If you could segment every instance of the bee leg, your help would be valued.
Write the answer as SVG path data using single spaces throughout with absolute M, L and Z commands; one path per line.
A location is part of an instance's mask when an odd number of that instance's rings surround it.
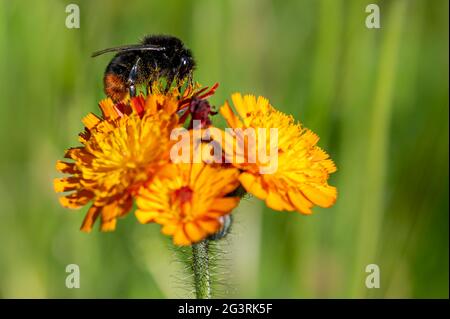
M 170 74 L 172 75 L 168 75 L 167 78 L 167 82 L 166 86 L 165 91 L 164 93 L 166 94 L 168 93 L 173 81 L 174 81 L 174 75 Z
M 130 97 L 135 97 L 136 95 L 136 89 L 134 84 L 133 84 L 129 86 L 129 93 Z
M 153 83 L 155 81 L 150 80 L 152 81 L 149 81 L 147 88 L 147 94 L 153 94 L 153 89 L 152 91 Z
M 136 82 L 138 78 L 138 68 L 140 60 L 138 57 L 130 72 L 128 77 L 129 93 L 130 97 L 132 97 L 136 96 Z
M 189 86 L 192 87 L 194 86 L 193 79 L 193 74 L 191 73 L 189 73 L 187 81 L 188 88 Z

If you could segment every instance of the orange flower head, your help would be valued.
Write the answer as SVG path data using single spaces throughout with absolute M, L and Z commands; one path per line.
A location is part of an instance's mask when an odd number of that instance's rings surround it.
M 270 208 L 277 210 L 298 211 L 304 214 L 311 214 L 311 208 L 315 205 L 328 208 L 334 204 L 337 196 L 337 191 L 335 187 L 328 185 L 328 179 L 330 174 L 336 171 L 336 166 L 326 153 L 316 145 L 319 139 L 317 135 L 299 124 L 295 124 L 293 118 L 277 110 L 263 97 L 256 97 L 249 95 L 243 96 L 238 93 L 231 96 L 238 115 L 235 114 L 227 102 L 221 107 L 220 112 L 224 117 L 231 128 L 239 128 L 243 130 L 249 128 L 254 128 L 256 143 L 250 143 L 238 133 L 233 136 L 233 142 L 236 154 L 258 154 L 258 148 L 263 146 L 269 149 L 276 145 L 277 154 L 277 168 L 273 171 L 267 171 L 267 166 L 258 160 L 250 161 L 247 155 L 243 161 L 232 160 L 233 165 L 242 171 L 239 179 L 244 188 L 255 196 L 265 201 Z M 277 137 L 276 144 L 270 138 L 269 129 L 277 129 Z M 257 129 L 262 127 L 264 135 Z M 237 140 L 246 141 L 240 145 Z M 229 159 L 234 154 L 226 154 Z
M 177 245 L 188 245 L 200 241 L 208 236 L 217 232 L 221 227 L 221 216 L 228 214 L 236 207 L 240 199 L 236 197 L 230 197 L 229 194 L 239 186 L 239 172 L 236 168 L 201 163 L 188 163 L 168 164 L 156 175 L 152 182 L 142 186 L 137 195 L 137 207 L 136 216 L 141 223 L 149 223 L 154 222 L 162 225 L 162 232 L 167 235 L 173 236 L 173 242 Z
M 65 157 L 74 161 L 70 162 L 58 161 L 56 167 L 58 171 L 72 175 L 68 177 L 55 179 L 54 186 L 56 192 L 73 192 L 60 198 L 60 202 L 64 207 L 73 208 L 80 208 L 92 200 L 92 204 L 80 228 L 84 231 L 90 231 L 95 220 L 101 216 L 101 231 L 107 231 L 114 230 L 117 218 L 126 214 L 132 208 L 132 194 L 142 183 L 151 179 L 155 172 L 162 165 L 168 162 L 169 151 L 171 143 L 169 138 L 171 130 L 178 125 L 178 117 L 176 113 L 179 104 L 175 96 L 170 95 L 154 94 L 145 98 L 140 96 L 115 104 L 109 99 L 102 100 L 99 104 L 103 114 L 101 118 L 91 113 L 82 120 L 87 129 L 80 135 L 81 147 L 71 148 L 66 152 Z

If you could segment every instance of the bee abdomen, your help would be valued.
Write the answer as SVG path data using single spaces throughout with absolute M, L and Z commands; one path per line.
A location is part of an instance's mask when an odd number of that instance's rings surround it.
M 106 73 L 104 77 L 104 88 L 105 94 L 111 98 L 114 102 L 118 102 L 124 99 L 126 96 L 128 92 L 128 87 L 124 78 L 121 76 L 115 73 Z

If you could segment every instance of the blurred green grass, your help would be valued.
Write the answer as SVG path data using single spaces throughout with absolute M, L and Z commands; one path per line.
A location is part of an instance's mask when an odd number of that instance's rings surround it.
M 102 73 L 110 57 L 89 58 L 91 52 L 109 46 L 134 42 L 147 33 L 166 33 L 178 36 L 192 49 L 198 62 L 196 80 L 205 85 L 220 82 L 219 91 L 210 99 L 217 107 L 235 91 L 264 95 L 278 108 L 293 115 L 321 137 L 320 145 L 330 153 L 340 170 L 331 177 L 331 183 L 340 189 L 337 204 L 331 209 L 316 209 L 312 216 L 273 212 L 254 199 L 245 200 L 237 210 L 234 232 L 227 243 L 231 281 L 236 288 L 226 296 L 244 297 L 329 298 L 337 297 L 418 298 L 448 298 L 449 247 L 448 242 L 448 107 L 449 103 L 448 60 L 448 1 L 402 0 L 380 1 L 382 29 L 370 30 L 364 26 L 366 1 L 353 0 L 257 1 L 128 1 L 78 1 L 81 12 L 81 29 L 68 29 L 64 26 L 66 1 L 29 2 L 0 0 L 0 187 L 0 297 L 128 297 L 147 298 L 182 297 L 186 291 L 179 288 L 178 267 L 157 225 L 139 226 L 132 216 L 120 221 L 117 232 L 84 234 L 78 231 L 85 210 L 71 212 L 60 207 L 52 188 L 55 161 L 62 157 L 64 149 L 77 144 L 76 136 L 82 128 L 81 119 L 88 112 L 98 112 L 96 104 L 102 96 Z M 377 263 L 381 270 L 381 288 L 369 290 L 364 287 L 365 265 Z M 81 289 L 65 289 L 65 266 L 71 263 L 79 264 L 81 271 Z

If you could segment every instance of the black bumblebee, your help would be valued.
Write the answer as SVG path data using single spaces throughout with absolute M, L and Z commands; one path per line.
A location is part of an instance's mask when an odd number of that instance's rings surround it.
M 164 78 L 166 79 L 166 91 L 168 91 L 174 80 L 178 87 L 187 80 L 189 84 L 192 84 L 192 77 L 195 66 L 195 61 L 190 50 L 186 48 L 181 40 L 172 36 L 160 35 L 156 36 L 145 36 L 140 44 L 115 47 L 102 50 L 93 53 L 92 58 L 108 52 L 118 52 L 112 59 L 105 70 L 104 77 L 104 90 L 106 95 L 116 102 L 122 100 L 129 91 L 130 96 L 136 96 L 136 85 L 147 85 L 150 91 L 154 82 Z

